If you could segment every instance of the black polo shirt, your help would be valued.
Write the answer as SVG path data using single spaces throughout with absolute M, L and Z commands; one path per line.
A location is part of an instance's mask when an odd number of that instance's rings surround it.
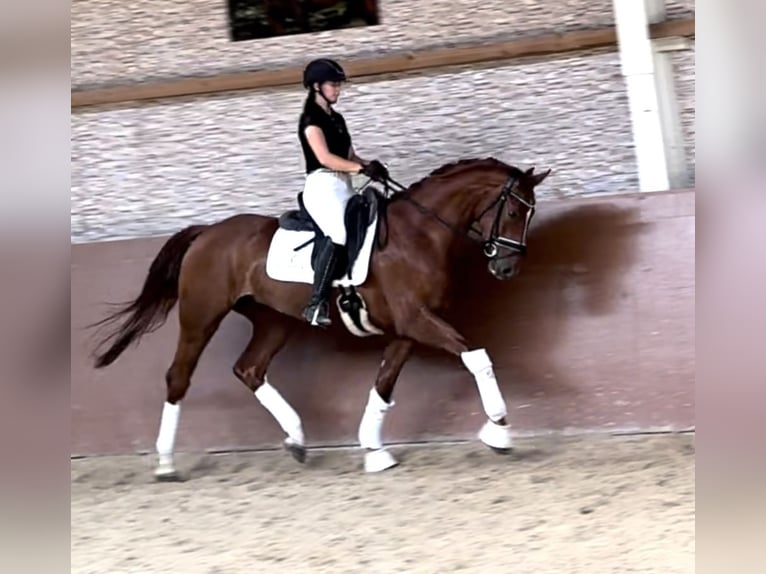
M 313 125 L 318 127 L 322 130 L 330 153 L 348 160 L 351 143 L 351 139 L 343 116 L 332 109 L 328 115 L 317 103 L 306 107 L 299 119 L 299 138 L 303 152 L 306 172 L 308 174 L 317 169 L 323 167 L 316 157 L 309 144 L 304 131 L 308 126 Z

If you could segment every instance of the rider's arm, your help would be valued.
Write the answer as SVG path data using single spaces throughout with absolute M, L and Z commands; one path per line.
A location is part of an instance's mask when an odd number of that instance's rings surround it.
M 371 162 L 368 161 L 370 160 L 366 160 L 357 155 L 353 145 L 351 143 L 349 151 L 349 159 L 362 165 L 366 165 Z
M 321 164 L 328 169 L 345 172 L 354 173 L 358 173 L 363 167 L 361 163 L 343 158 L 331 153 L 328 148 L 322 131 L 318 126 L 310 125 L 305 128 L 306 138 L 312 150 Z

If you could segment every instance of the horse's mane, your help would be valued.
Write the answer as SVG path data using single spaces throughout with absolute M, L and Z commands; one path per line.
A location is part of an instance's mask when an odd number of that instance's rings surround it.
M 463 171 L 476 168 L 493 169 L 499 169 L 520 178 L 523 174 L 523 171 L 519 169 L 493 157 L 485 158 L 465 158 L 444 164 L 430 172 L 429 174 L 408 186 L 406 193 L 409 194 L 417 191 L 433 180 L 441 177 L 452 176 Z M 398 194 L 392 197 L 391 199 L 396 199 Z

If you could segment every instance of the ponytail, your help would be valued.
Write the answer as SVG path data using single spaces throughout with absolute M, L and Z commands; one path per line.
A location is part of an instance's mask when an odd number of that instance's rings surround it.
M 303 109 L 304 113 L 308 113 L 317 105 L 315 99 L 315 95 L 316 93 L 313 87 L 309 89 L 308 94 L 304 103 L 304 107 Z

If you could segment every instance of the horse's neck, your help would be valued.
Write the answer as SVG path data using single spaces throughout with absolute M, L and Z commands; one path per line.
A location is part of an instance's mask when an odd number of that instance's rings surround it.
M 465 184 L 447 182 L 443 186 L 436 188 L 428 194 L 420 193 L 413 193 L 413 199 L 453 226 L 463 231 L 467 231 L 474 219 L 478 206 L 483 201 L 483 194 L 478 190 L 472 189 Z
M 442 186 L 416 189 L 409 197 L 416 203 L 418 207 L 403 198 L 394 202 L 389 211 L 389 220 L 392 230 L 390 234 L 391 241 L 398 244 L 406 251 L 412 251 L 414 245 L 418 245 L 412 257 L 425 257 L 428 262 L 425 266 L 450 266 L 459 260 L 464 248 L 468 245 L 465 240 L 477 209 L 483 195 L 480 190 L 472 190 L 463 183 L 462 187 L 447 181 Z M 418 268 L 424 264 L 419 262 Z

